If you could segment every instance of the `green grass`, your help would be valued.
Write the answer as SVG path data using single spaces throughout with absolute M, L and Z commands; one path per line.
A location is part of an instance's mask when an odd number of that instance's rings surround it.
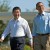
M 0 46 L 0 50 L 10 50 L 10 47 L 8 46 Z
M 0 50 L 11 50 L 10 47 L 11 46 L 6 46 L 2 45 L 4 46 L 0 46 Z M 30 47 L 26 45 L 25 44 L 24 50 L 30 50 Z
M 24 50 L 30 50 L 30 47 L 26 45 L 25 44 Z

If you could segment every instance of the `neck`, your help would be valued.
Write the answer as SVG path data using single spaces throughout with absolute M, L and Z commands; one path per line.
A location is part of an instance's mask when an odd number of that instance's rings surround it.
M 14 17 L 15 21 L 16 20 L 19 19 Z
M 39 12 L 39 14 L 42 14 L 44 12 Z

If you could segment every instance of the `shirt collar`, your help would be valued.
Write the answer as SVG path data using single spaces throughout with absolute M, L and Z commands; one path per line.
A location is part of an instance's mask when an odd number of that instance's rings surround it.
M 39 15 L 45 15 L 45 14 L 44 10 L 41 14 L 39 12 Z
M 45 15 L 45 12 L 44 12 L 41 14 Z
M 15 21 L 20 21 L 21 17 L 20 15 L 19 18 L 15 20 L 14 18 Z
M 20 15 L 19 18 L 16 20 L 20 21 L 21 17 Z

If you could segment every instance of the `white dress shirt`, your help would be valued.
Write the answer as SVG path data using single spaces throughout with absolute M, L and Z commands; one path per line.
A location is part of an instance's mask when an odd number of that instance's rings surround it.
M 8 24 L 1 37 L 2 40 L 4 40 L 6 36 L 10 33 L 10 37 L 20 37 L 25 36 L 26 33 L 28 37 L 29 38 L 31 43 L 32 43 L 32 36 L 28 23 L 25 19 L 20 16 L 16 21 L 14 18 L 10 20 Z

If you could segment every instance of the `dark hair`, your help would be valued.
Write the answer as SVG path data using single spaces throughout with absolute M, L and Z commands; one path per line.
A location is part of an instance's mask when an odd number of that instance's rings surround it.
M 36 5 L 36 8 L 39 4 L 40 3 L 44 4 L 42 2 L 38 2 Z
M 21 13 L 21 11 L 20 7 L 14 7 L 12 11 L 13 13 L 15 9 L 16 10 L 20 10 Z

